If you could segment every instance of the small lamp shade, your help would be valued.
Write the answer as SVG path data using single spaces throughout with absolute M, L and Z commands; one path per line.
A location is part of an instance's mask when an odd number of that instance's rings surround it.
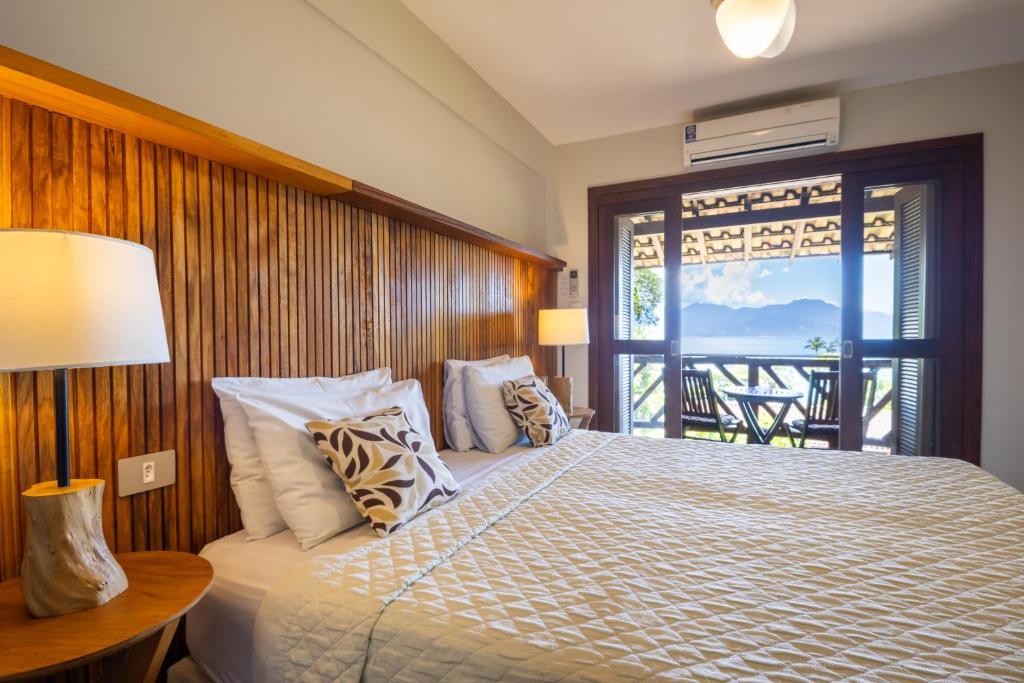
M 585 344 L 589 344 L 589 331 L 587 309 L 583 308 L 569 308 L 567 309 L 543 309 L 539 311 L 539 344 L 543 346 L 561 346 Z
M 0 370 L 13 371 L 90 367 L 167 362 L 169 357 L 153 253 L 147 247 L 131 242 L 83 233 L 42 230 L 0 230 Z

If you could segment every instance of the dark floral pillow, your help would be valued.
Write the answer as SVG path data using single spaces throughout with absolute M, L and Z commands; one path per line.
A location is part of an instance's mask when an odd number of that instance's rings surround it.
M 411 427 L 402 409 L 396 407 L 366 417 L 329 421 L 313 421 L 305 424 L 316 443 L 346 487 L 360 513 L 367 519 L 378 536 L 387 536 L 422 512 L 439 506 L 460 492 L 459 484 L 429 442 Z
M 502 388 L 505 405 L 514 421 L 526 434 L 530 442 L 534 447 L 550 445 L 555 443 L 571 431 L 570 423 L 563 409 L 552 393 L 538 377 L 532 375 L 518 379 L 503 382 Z

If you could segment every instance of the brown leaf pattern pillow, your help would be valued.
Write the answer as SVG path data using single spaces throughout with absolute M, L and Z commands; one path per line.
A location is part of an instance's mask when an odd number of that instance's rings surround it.
M 343 481 L 358 510 L 367 519 L 378 536 L 386 536 L 408 522 L 421 512 L 437 507 L 458 494 L 461 489 L 450 471 L 431 446 L 410 425 L 402 409 L 396 407 L 367 416 L 335 421 L 311 421 L 305 425 L 334 471 Z
M 531 444 L 535 447 L 554 444 L 571 431 L 569 420 L 558 401 L 542 381 L 537 376 L 528 376 L 515 380 L 505 381 L 502 386 L 505 405 L 514 421 L 526 434 Z

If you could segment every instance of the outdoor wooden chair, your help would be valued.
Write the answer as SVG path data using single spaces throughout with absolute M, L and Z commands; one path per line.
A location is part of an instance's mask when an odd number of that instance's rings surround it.
M 803 448 L 808 437 L 826 440 L 831 449 L 838 446 L 839 426 L 839 372 L 812 370 L 810 376 L 806 410 L 806 418 L 792 420 L 785 425 L 792 446 Z
M 682 434 L 685 439 L 687 428 L 718 433 L 722 442 L 735 442 L 741 427 L 741 421 L 729 414 L 722 415 L 719 410 L 717 395 L 712 385 L 711 370 L 682 369 Z M 731 438 L 727 439 L 727 434 L 731 434 Z
M 792 445 L 803 448 L 808 437 L 825 439 L 831 449 L 838 447 L 839 425 L 839 371 L 819 371 L 811 371 L 808 391 L 807 418 L 794 420 L 786 424 L 786 428 Z M 867 417 L 874 404 L 877 385 L 877 369 L 864 370 L 864 403 L 862 414 Z M 866 437 L 868 424 L 866 418 L 863 425 L 863 436 Z M 799 445 L 795 442 L 799 436 Z

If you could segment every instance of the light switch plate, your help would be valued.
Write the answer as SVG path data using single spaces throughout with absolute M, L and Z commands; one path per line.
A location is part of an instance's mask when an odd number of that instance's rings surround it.
M 176 480 L 175 450 L 167 450 L 118 460 L 118 496 L 124 497 L 174 484 Z M 146 476 L 147 470 L 151 473 L 151 477 Z M 149 478 L 153 480 L 147 483 Z

